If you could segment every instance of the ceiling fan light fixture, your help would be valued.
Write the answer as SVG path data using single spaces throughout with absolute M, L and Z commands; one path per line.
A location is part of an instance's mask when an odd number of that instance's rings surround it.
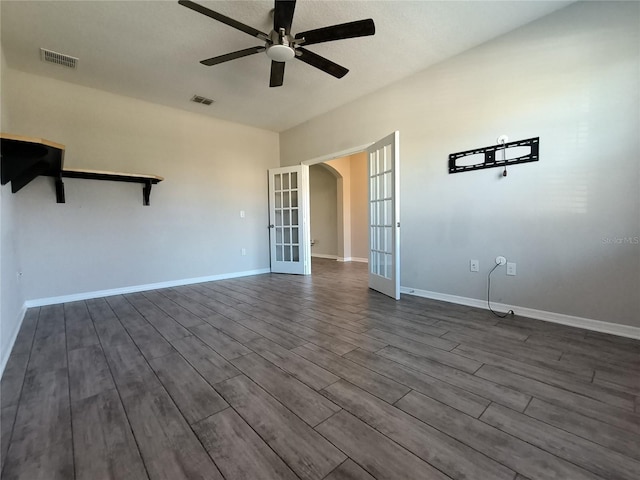
M 274 44 L 267 47 L 266 52 L 267 56 L 272 60 L 278 62 L 285 62 L 295 57 L 295 50 L 290 46 Z

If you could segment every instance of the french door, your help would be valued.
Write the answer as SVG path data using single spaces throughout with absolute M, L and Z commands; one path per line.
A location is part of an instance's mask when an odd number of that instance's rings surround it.
M 310 237 L 308 188 L 308 165 L 299 165 L 291 167 L 269 169 L 269 215 L 271 270 L 274 273 L 301 274 L 310 274 L 311 270 L 309 237 Z
M 367 148 L 368 158 L 369 186 L 369 287 L 397 300 L 400 298 L 400 222 L 399 213 L 400 209 L 399 200 L 399 132 L 397 131 Z

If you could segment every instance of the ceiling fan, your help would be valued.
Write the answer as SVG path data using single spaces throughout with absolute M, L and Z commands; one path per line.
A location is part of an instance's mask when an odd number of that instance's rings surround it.
M 373 19 L 367 19 L 310 30 L 292 35 L 291 30 L 296 0 L 275 0 L 275 7 L 273 11 L 273 30 L 267 34 L 189 0 L 179 0 L 179 4 L 250 35 L 264 41 L 264 46 L 257 46 L 210 58 L 201 61 L 202 65 L 210 66 L 265 51 L 271 62 L 270 87 L 282 86 L 286 61 L 296 58 L 337 78 L 341 78 L 348 73 L 348 69 L 310 51 L 301 46 L 376 34 Z

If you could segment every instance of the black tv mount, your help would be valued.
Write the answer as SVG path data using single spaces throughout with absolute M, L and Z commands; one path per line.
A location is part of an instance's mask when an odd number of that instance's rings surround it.
M 532 162 L 539 160 L 539 136 L 533 138 L 496 145 L 455 153 L 449 155 L 449 174 L 482 169 Z M 504 160 L 496 158 L 498 151 L 507 151 L 512 147 L 526 147 L 530 147 L 530 152 L 526 155 Z M 461 158 L 472 155 L 477 155 L 484 154 L 484 161 L 471 165 L 456 165 L 456 162 Z

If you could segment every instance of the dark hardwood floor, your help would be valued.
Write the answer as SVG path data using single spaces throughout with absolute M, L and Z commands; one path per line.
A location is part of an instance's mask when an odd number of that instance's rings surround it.
M 637 480 L 640 476 L 640 342 L 524 318 L 497 318 L 487 311 L 404 295 L 398 303 L 366 288 L 366 265 L 314 260 L 314 276 L 264 275 L 31 309 L 27 313 L 1 383 L 2 479 L 115 479 L 305 479 L 314 480 L 399 479 Z

